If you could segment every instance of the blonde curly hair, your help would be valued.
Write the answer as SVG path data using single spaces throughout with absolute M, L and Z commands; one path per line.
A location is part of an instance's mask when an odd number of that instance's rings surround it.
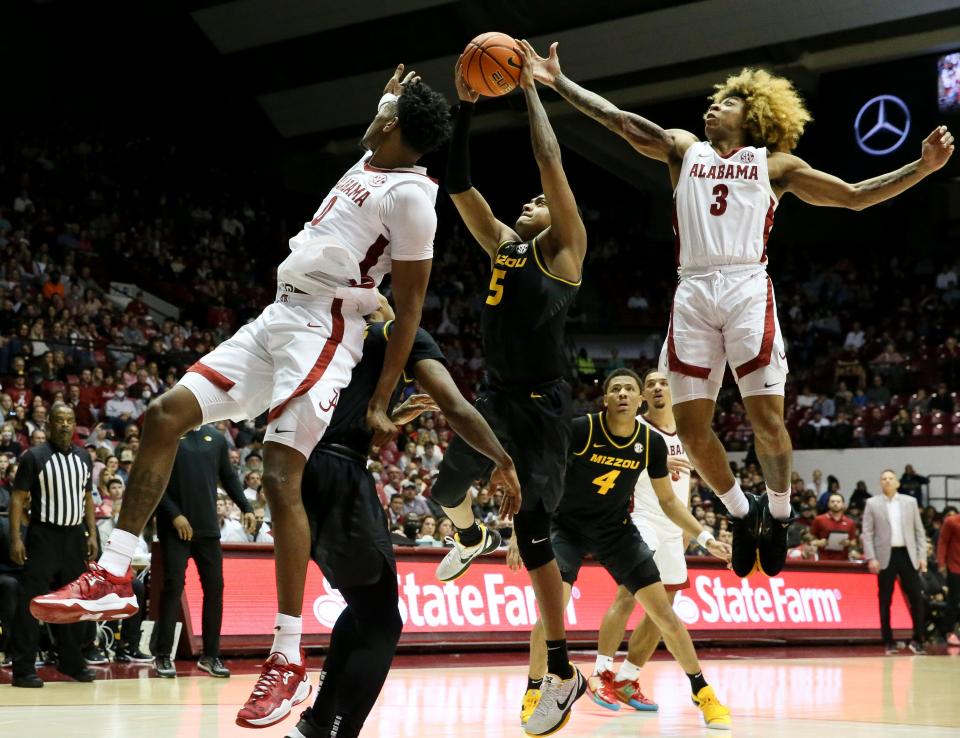
M 745 101 L 746 111 L 744 126 L 753 145 L 767 147 L 772 151 L 789 152 L 795 148 L 806 124 L 812 120 L 812 116 L 807 109 L 802 98 L 791 82 L 786 78 L 775 76 L 762 69 L 744 68 L 740 73 L 729 77 L 722 83 L 715 85 L 715 91 L 710 99 L 717 104 L 728 97 L 740 97 Z

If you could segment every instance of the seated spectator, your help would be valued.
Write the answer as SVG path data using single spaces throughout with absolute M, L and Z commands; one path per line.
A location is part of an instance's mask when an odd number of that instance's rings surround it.
M 866 397 L 869 402 L 877 406 L 884 407 L 888 404 L 891 396 L 890 389 L 884 383 L 884 379 L 880 374 L 875 374 L 871 386 L 866 392 Z
M 852 493 L 848 503 L 848 510 L 852 509 L 863 510 L 868 499 L 872 496 L 867 487 L 865 481 L 861 480 L 856 483 L 854 491 Z
M 837 413 L 844 412 L 849 413 L 853 408 L 854 393 L 850 391 L 846 382 L 841 380 L 833 397 Z
M 498 512 L 492 501 L 490 491 L 485 485 L 478 491 L 472 507 L 474 516 L 482 522 L 486 522 L 491 516 L 495 516 Z
M 420 465 L 422 470 L 430 471 L 437 470 L 443 458 L 443 453 L 432 440 L 427 440 L 423 446 L 423 453 L 421 457 Z
M 256 521 L 254 532 L 249 535 L 249 541 L 257 543 L 273 543 L 273 538 L 269 521 L 267 518 L 267 512 L 264 504 L 256 504 L 254 507 L 254 513 Z
M 228 508 L 228 497 L 224 494 L 218 494 L 216 505 L 216 512 L 220 533 L 220 537 L 221 543 L 245 543 L 249 541 L 241 523 L 237 520 L 230 518 Z
M 449 517 L 440 517 L 437 523 L 436 538 L 442 545 L 449 546 L 453 544 L 447 543 L 447 539 L 453 537 L 455 532 L 455 527 Z
M 946 384 L 942 382 L 937 386 L 937 391 L 931 398 L 929 406 L 929 410 L 938 410 L 948 415 L 954 413 L 954 402 Z
M 845 505 L 843 495 L 838 491 L 829 493 L 827 512 L 815 517 L 810 528 L 810 533 L 815 540 L 822 560 L 841 561 L 848 560 L 850 548 L 858 542 L 858 534 L 857 525 L 853 519 L 843 513 Z
M 386 483 L 384 487 L 384 493 L 391 499 L 396 495 L 402 494 L 401 485 L 403 481 L 403 473 L 400 468 L 394 465 L 389 465 L 386 471 Z
M 134 421 L 139 417 L 137 405 L 134 401 L 126 396 L 126 389 L 119 385 L 114 391 L 113 397 L 106 402 L 104 408 L 104 417 L 118 435 L 122 433 L 127 424 Z
M 819 413 L 823 418 L 831 419 L 835 417 L 836 413 L 836 405 L 834 400 L 821 393 L 811 407 L 815 413 Z
M 911 413 L 918 412 L 924 414 L 928 413 L 930 408 L 930 398 L 926 389 L 920 386 L 912 397 L 908 400 L 907 408 Z
M 409 480 L 404 480 L 401 485 L 401 493 L 403 501 L 403 514 L 406 519 L 411 515 L 416 515 L 418 519 L 430 514 L 430 510 L 426 501 L 418 492 L 416 482 Z
M 865 336 L 860 323 L 855 321 L 846 336 L 843 346 L 844 349 L 851 351 L 857 351 L 865 345 Z
M 788 547 L 795 547 L 800 545 L 802 536 L 809 531 L 816 513 L 815 506 L 807 503 L 802 503 L 800 511 L 800 515 L 795 518 L 788 528 L 787 533 L 787 543 Z
M 904 363 L 904 357 L 898 352 L 894 343 L 888 342 L 885 346 L 883 351 L 870 361 L 871 368 L 875 375 L 896 379 L 903 375 L 902 369 L 900 365 Z
M 386 511 L 388 522 L 388 527 L 392 530 L 402 527 L 404 501 L 402 495 L 398 493 L 391 496 L 389 504 Z
M 847 448 L 851 445 L 854 435 L 854 426 L 848 415 L 844 412 L 838 412 L 832 431 L 834 448 Z
M 420 526 L 416 538 L 418 545 L 427 545 L 432 546 L 437 543 L 436 536 L 437 521 L 435 517 L 431 515 L 426 515 L 420 519 Z
M 828 509 L 829 496 L 836 493 L 842 497 L 839 480 L 833 475 L 829 475 L 827 478 L 826 488 L 822 494 L 818 495 L 816 502 L 817 514 L 825 513 Z
M 787 560 L 819 561 L 819 556 L 817 542 L 814 536 L 810 533 L 804 533 L 801 538 L 801 544 L 788 550 Z
M 817 395 L 812 392 L 809 386 L 804 385 L 802 390 L 796 399 L 795 406 L 802 409 L 805 408 L 811 408 L 817 399 Z
M 891 443 L 895 445 L 905 445 L 912 436 L 913 426 L 913 422 L 909 412 L 906 408 L 900 408 L 897 414 L 891 423 L 890 436 Z
M 261 483 L 261 474 L 257 471 L 248 471 L 244 477 L 244 495 L 249 502 L 253 505 L 260 497 Z

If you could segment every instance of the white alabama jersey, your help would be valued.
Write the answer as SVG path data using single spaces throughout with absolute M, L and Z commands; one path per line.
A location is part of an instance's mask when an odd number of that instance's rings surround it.
M 778 202 L 769 181 L 766 149 L 747 146 L 734 151 L 725 158 L 715 151 L 708 141 L 695 143 L 686 151 L 674 197 L 673 223 L 677 262 L 682 274 L 683 270 L 735 265 L 767 264 L 766 247 Z
M 431 258 L 436 221 L 435 205 L 438 187 L 437 182 L 428 176 L 424 167 L 397 169 L 379 169 L 367 163 L 373 153 L 367 152 L 336 184 L 323 201 L 312 220 L 289 242 L 291 253 L 278 268 L 278 282 L 295 287 L 311 295 L 326 294 L 347 288 L 378 286 L 384 275 L 390 271 L 392 260 L 418 260 Z M 418 228 L 425 234 L 414 244 L 399 241 L 400 226 L 407 232 L 411 223 L 414 230 Z M 397 234 L 391 234 L 391 223 L 396 225 Z
M 682 535 L 682 530 L 665 515 L 654 490 L 647 469 L 641 473 L 635 488 L 633 514 L 638 515 L 660 532 L 663 539 Z M 649 427 L 651 431 L 657 433 L 664 439 L 668 452 L 668 457 L 684 456 L 684 452 L 682 444 L 678 436 L 661 430 L 639 415 L 638 420 Z M 670 479 L 674 492 L 685 507 L 689 507 L 690 473 L 684 470 L 677 481 Z

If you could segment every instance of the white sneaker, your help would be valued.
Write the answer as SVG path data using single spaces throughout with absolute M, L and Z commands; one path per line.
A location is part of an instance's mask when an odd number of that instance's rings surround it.
M 578 668 L 573 665 L 574 675 L 565 681 L 555 674 L 546 674 L 541 689 L 540 701 L 523 728 L 528 736 L 545 736 L 553 734 L 565 726 L 569 719 L 573 704 L 585 693 L 587 684 Z
M 441 581 L 452 581 L 463 575 L 477 556 L 489 554 L 499 548 L 502 538 L 496 529 L 489 529 L 482 523 L 478 523 L 482 536 L 480 542 L 474 546 L 466 547 L 460 543 L 458 533 L 453 537 L 446 537 L 446 541 L 453 544 L 453 547 L 441 561 L 436 570 L 436 576 Z

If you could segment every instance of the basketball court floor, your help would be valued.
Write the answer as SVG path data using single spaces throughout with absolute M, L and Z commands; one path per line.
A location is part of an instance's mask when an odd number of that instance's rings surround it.
M 782 657 L 791 652 L 781 650 L 773 657 L 731 651 L 726 658 L 702 661 L 705 675 L 732 711 L 736 738 L 891 738 L 943 738 L 960 735 L 960 653 L 916 656 L 843 655 L 829 649 L 807 650 L 801 658 Z M 175 680 L 155 679 L 149 667 L 126 668 L 127 678 L 106 678 L 92 684 L 49 682 L 43 689 L 25 690 L 10 688 L 8 671 L 0 689 L 0 735 L 13 737 L 57 735 L 72 738 L 155 736 L 166 738 L 283 736 L 297 720 L 293 717 L 275 727 L 255 732 L 235 726 L 234 717 L 256 678 L 254 673 L 238 674 L 233 662 L 234 676 L 226 680 L 184 675 Z M 468 666 L 450 666 L 458 660 L 447 656 L 417 658 L 419 664 L 442 663 L 442 667 L 395 668 L 362 734 L 366 738 L 494 738 L 523 735 L 519 725 L 519 706 L 525 686 L 525 667 L 516 656 L 507 664 L 483 665 L 484 656 L 475 655 Z M 594 705 L 586 695 L 576 706 L 571 721 L 559 735 L 569 738 L 628 736 L 690 736 L 723 735 L 704 728 L 700 714 L 689 701 L 689 682 L 672 661 L 658 659 L 647 666 L 642 677 L 644 690 L 660 703 L 660 713 L 611 712 Z M 586 672 L 593 663 L 586 655 L 576 660 Z M 256 669 L 252 661 L 244 672 Z

